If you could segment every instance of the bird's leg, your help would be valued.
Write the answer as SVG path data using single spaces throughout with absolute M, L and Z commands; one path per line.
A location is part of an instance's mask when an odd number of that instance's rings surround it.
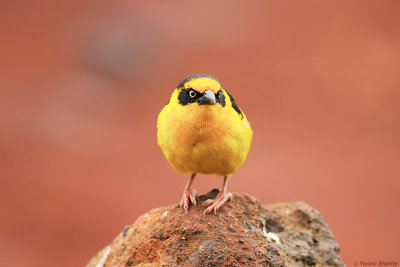
M 227 193 L 228 178 L 226 175 L 224 178 L 222 190 L 219 192 L 215 199 L 208 199 L 208 200 L 204 202 L 204 205 L 209 207 L 205 210 L 204 214 L 209 213 L 212 211 L 214 211 L 214 213 L 224 205 L 224 203 L 225 203 L 233 198 L 233 197 L 232 193 Z
M 191 187 L 191 185 L 196 175 L 197 174 L 192 174 L 186 186 L 185 187 L 180 205 L 185 211 L 187 213 L 189 205 L 189 201 L 194 205 L 196 206 L 197 205 L 196 198 L 196 190 L 192 190 Z

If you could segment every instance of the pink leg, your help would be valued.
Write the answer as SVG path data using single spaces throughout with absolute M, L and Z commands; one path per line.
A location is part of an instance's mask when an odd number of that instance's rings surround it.
M 225 203 L 233 198 L 233 197 L 232 193 L 227 193 L 228 177 L 225 176 L 224 179 L 223 183 L 223 187 L 221 191 L 220 191 L 215 199 L 208 199 L 208 200 L 204 202 L 204 205 L 209 207 L 204 211 L 204 214 L 209 213 L 212 211 L 214 211 L 214 213 L 224 205 L 224 203 Z
M 181 202 L 180 201 L 180 205 L 185 211 L 185 213 L 187 213 L 189 206 L 189 201 L 194 205 L 196 206 L 197 205 L 196 198 L 196 190 L 192 190 L 191 187 L 191 185 L 196 175 L 197 174 L 192 174 L 184 190 Z

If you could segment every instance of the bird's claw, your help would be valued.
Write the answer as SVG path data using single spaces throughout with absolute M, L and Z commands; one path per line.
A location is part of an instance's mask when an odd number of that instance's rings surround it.
M 186 214 L 188 211 L 190 201 L 193 205 L 197 206 L 196 197 L 196 190 L 188 189 L 186 189 L 183 194 L 182 199 L 180 203 L 180 205 L 184 210 Z
M 232 193 L 228 193 L 220 192 L 215 199 L 209 199 L 205 201 L 203 205 L 208 207 L 204 212 L 204 214 L 210 213 L 213 210 L 216 215 L 216 211 L 220 209 L 226 202 L 232 200 L 233 196 Z

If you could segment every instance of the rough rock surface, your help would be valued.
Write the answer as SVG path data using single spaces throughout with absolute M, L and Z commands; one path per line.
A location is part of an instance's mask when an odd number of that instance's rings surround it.
M 326 222 L 319 212 L 302 202 L 286 203 L 280 203 L 272 205 L 262 205 L 253 197 L 245 193 L 235 194 L 233 200 L 227 203 L 215 214 L 203 215 L 204 207 L 199 207 L 206 199 L 215 197 L 219 190 L 214 190 L 204 195 L 198 197 L 198 207 L 191 206 L 187 215 L 178 205 L 154 209 L 138 218 L 133 225 L 125 227 L 112 243 L 96 255 L 87 266 L 91 267 L 138 266 L 344 266 L 339 255 L 339 246 L 335 240 Z

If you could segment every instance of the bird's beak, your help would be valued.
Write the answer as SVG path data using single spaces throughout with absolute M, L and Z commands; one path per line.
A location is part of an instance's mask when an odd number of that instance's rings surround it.
M 214 92 L 213 92 L 210 90 L 206 90 L 203 95 L 203 96 L 198 99 L 197 101 L 200 105 L 207 104 L 215 104 L 216 102 L 216 98 Z

